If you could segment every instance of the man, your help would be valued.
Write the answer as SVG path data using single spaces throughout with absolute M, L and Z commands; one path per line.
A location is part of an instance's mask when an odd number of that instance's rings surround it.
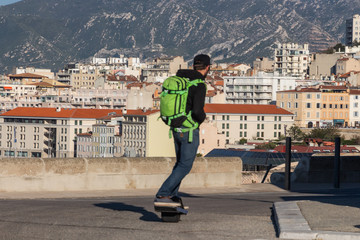
M 192 131 L 193 136 L 192 141 L 189 141 L 189 131 L 175 131 L 175 128 L 172 132 L 174 140 L 176 155 L 176 163 L 171 174 L 162 185 L 156 195 L 155 202 L 163 202 L 175 206 L 182 206 L 181 198 L 178 195 L 179 188 L 182 180 L 191 170 L 196 156 L 199 144 L 199 128 L 197 128 Z M 206 93 L 206 87 L 205 82 L 189 87 L 189 90 L 186 107 L 186 113 L 191 112 L 192 119 L 200 125 L 205 120 L 206 116 L 204 108 Z M 199 79 L 205 80 L 206 77 L 210 69 L 210 56 L 203 54 L 201 54 L 194 57 L 194 62 L 193 66 L 194 70 L 178 70 L 176 76 L 188 78 L 191 81 Z

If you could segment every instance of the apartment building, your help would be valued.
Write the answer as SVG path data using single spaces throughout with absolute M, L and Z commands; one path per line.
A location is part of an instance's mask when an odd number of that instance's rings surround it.
M 310 57 L 309 48 L 308 44 L 301 45 L 293 43 L 287 43 L 285 44 L 277 44 L 274 53 L 275 64 L 274 67 L 274 71 L 278 72 L 280 75 L 289 76 L 299 77 L 304 78 L 307 74 L 308 66 L 310 62 Z
M 352 127 L 360 127 L 360 90 L 356 89 L 351 89 L 349 93 L 349 125 Z
M 294 124 L 301 127 L 320 127 L 321 105 L 322 101 L 321 96 L 321 92 L 319 89 L 311 88 L 297 88 L 297 89 L 285 91 L 279 91 L 277 94 L 277 98 L 276 102 L 278 107 L 285 109 L 290 112 L 294 114 Z
M 226 103 L 243 104 L 268 104 L 276 101 L 276 92 L 279 91 L 290 90 L 295 89 L 296 85 L 296 79 L 298 78 L 285 76 L 280 76 L 277 74 L 260 72 L 253 76 L 232 76 L 224 77 L 224 89 L 225 99 Z
M 291 91 L 282 91 L 277 93 L 277 106 L 281 107 L 295 114 L 295 124 L 301 127 L 305 127 L 310 128 L 314 127 L 335 126 L 343 127 L 349 126 L 350 114 L 349 110 L 350 104 L 349 90 L 344 86 L 319 86 L 319 89 L 309 88 L 301 88 Z
M 350 46 L 351 46 L 353 42 L 360 42 L 360 16 L 359 14 L 355 14 L 351 19 L 347 19 L 346 22 L 345 41 L 345 45 Z
M 142 70 L 142 81 L 149 82 L 161 82 L 167 78 L 168 77 L 176 74 L 176 72 L 180 69 L 186 69 L 188 68 L 188 64 L 184 60 L 182 56 L 178 56 L 174 57 L 163 57 L 157 58 L 152 62 L 147 63 L 147 67 Z
M 9 75 L 10 81 L 11 82 L 17 84 L 21 84 L 26 85 L 26 84 L 42 82 L 43 80 L 47 78 L 46 76 L 38 75 L 39 74 L 27 73 L 23 73 L 21 74 L 17 74 Z
M 0 132 L 1 136 L 0 145 L 0 156 L 11 157 L 41 157 L 45 158 L 56 157 L 76 157 L 76 138 L 77 134 L 91 132 L 92 125 L 96 124 L 96 119 L 106 116 L 112 113 L 121 114 L 121 110 L 107 109 L 72 109 L 50 108 L 35 108 L 19 107 L 0 115 Z
M 160 120 L 158 120 L 160 115 L 158 110 L 126 110 L 120 115 L 110 115 L 97 120 L 97 123 L 92 126 L 92 132 L 85 134 L 78 134 L 78 156 L 109 157 L 125 156 L 128 157 L 174 157 L 175 155 L 173 140 L 169 138 L 169 127 Z
M 284 135 L 286 127 L 291 127 L 294 123 L 294 116 L 291 112 L 273 105 L 262 105 L 240 104 L 205 104 L 205 110 L 209 122 L 217 125 L 218 132 L 225 135 L 225 144 L 235 144 L 242 138 L 250 140 L 256 139 L 271 140 L 276 140 L 282 135 Z
M 26 68 L 21 67 L 17 67 L 15 70 L 15 74 L 23 74 L 28 73 L 35 74 L 39 75 L 44 76 L 50 79 L 54 79 L 54 73 L 50 70 L 52 69 L 42 69 L 31 67 L 24 67 Z

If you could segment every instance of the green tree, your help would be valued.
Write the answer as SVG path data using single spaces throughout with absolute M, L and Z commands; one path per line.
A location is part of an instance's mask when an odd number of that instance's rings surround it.
M 340 132 L 337 128 L 331 127 L 327 127 L 329 128 L 316 128 L 312 129 L 310 133 L 305 137 L 310 138 L 319 138 L 326 141 L 334 141 L 336 137 L 340 137 Z
M 286 131 L 287 133 L 293 140 L 300 141 L 304 139 L 304 134 L 301 130 L 300 127 L 296 126 L 297 125 L 293 125 Z
M 268 142 L 270 143 L 266 143 L 255 146 L 255 149 L 268 149 L 266 150 L 274 149 L 277 145 L 277 144 L 273 142 Z
M 335 53 L 333 52 L 339 51 L 339 48 L 341 52 L 344 52 L 345 50 L 345 45 L 344 45 L 340 43 L 336 44 L 335 46 L 327 48 L 327 49 L 321 52 L 321 53 L 330 54 Z
M 247 143 L 247 139 L 243 138 L 241 138 L 239 142 L 239 144 L 243 145 L 243 144 Z

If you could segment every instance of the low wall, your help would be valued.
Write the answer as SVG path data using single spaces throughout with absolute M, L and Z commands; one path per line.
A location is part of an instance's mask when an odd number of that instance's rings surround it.
M 292 175 L 292 181 L 297 182 L 320 183 L 332 183 L 334 180 L 334 153 L 320 153 L 312 155 L 310 159 L 304 159 L 299 162 L 299 164 Z M 360 154 L 356 153 L 341 153 L 340 158 L 340 181 L 344 183 L 360 183 Z
M 27 159 L 19 158 L 8 158 L 4 159 L 0 159 L 0 191 L 12 192 L 35 191 L 67 191 L 100 190 L 135 189 L 158 188 L 170 173 L 175 162 L 175 158 L 72 158 L 60 159 L 48 158 L 44 159 L 40 158 L 31 158 Z M 196 159 L 192 170 L 182 183 L 182 187 L 235 187 L 242 184 L 242 163 L 241 158 L 198 158 Z

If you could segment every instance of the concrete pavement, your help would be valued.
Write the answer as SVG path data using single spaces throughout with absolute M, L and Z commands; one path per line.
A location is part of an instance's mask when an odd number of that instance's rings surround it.
M 6 193 L 0 192 L 0 239 L 80 239 L 97 239 L 101 237 L 105 239 L 156 239 L 173 235 L 172 239 L 274 239 L 278 238 L 289 239 L 360 239 L 360 186 L 354 185 L 343 186 L 339 189 L 334 189 L 329 185 L 308 185 L 294 186 L 291 192 L 286 191 L 276 186 L 269 184 L 248 184 L 237 188 L 183 189 L 185 203 L 190 205 L 190 214 L 183 217 L 181 222 L 177 224 L 159 224 L 159 216 L 153 211 L 151 201 L 157 189 L 137 190 L 75 192 Z M 273 214 L 270 210 L 273 205 Z

